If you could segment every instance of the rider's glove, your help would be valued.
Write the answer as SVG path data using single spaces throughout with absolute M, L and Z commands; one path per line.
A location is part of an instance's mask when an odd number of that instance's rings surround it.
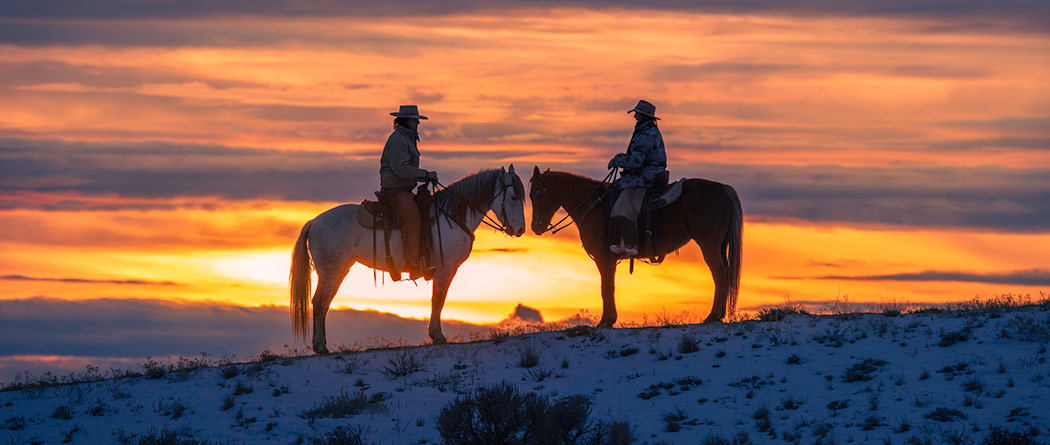
M 611 158 L 607 166 L 607 169 L 611 169 L 617 167 L 621 167 L 622 160 L 626 154 L 620 153 Z
M 428 171 L 426 174 L 426 180 L 432 182 L 437 182 L 438 180 L 437 172 L 435 171 Z

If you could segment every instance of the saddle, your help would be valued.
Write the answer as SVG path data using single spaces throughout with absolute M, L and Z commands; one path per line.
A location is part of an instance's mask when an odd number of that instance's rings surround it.
M 656 265 L 662 263 L 666 255 L 657 255 L 655 248 L 655 242 L 657 238 L 655 217 L 660 214 L 653 212 L 674 204 L 681 197 L 684 178 L 669 184 L 669 172 L 665 170 L 655 178 L 652 184 L 646 193 L 636 223 L 639 245 L 639 254 L 645 256 L 650 264 Z M 621 190 L 616 190 L 610 200 L 607 201 L 605 206 L 607 221 L 610 216 L 612 206 Z M 606 224 L 610 229 L 608 234 L 611 244 L 619 240 L 612 231 L 612 224 Z M 630 269 L 633 274 L 634 257 L 630 261 Z
M 385 195 L 382 191 L 375 191 L 376 200 L 363 200 L 358 208 L 357 221 L 363 228 L 372 229 L 373 237 L 373 264 L 377 264 L 377 238 L 377 231 L 382 229 L 384 241 L 387 269 L 393 281 L 401 281 L 401 271 L 393 260 L 390 245 L 391 230 L 400 230 L 400 219 L 391 205 L 386 202 Z M 417 187 L 414 200 L 420 215 L 421 226 L 420 235 L 420 251 L 422 255 L 421 267 L 427 272 L 431 263 L 430 253 L 432 244 L 431 235 L 429 228 L 434 216 L 430 214 L 431 194 L 425 183 Z

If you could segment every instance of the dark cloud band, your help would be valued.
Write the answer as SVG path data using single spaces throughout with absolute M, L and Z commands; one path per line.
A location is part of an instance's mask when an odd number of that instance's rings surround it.
M 55 282 L 83 284 L 106 284 L 129 285 L 175 286 L 179 285 L 179 283 L 168 281 L 130 280 L 103 280 L 97 279 L 75 278 L 39 277 L 33 277 L 14 274 L 16 275 L 6 275 L 0 276 L 0 280 L 15 281 Z
M 378 153 L 365 157 L 352 157 L 341 153 L 274 150 L 156 142 L 134 143 L 72 143 L 32 140 L 0 140 L 0 209 L 103 210 L 120 205 L 119 199 L 110 200 L 96 208 L 75 199 L 40 203 L 19 196 L 19 191 L 38 194 L 71 193 L 163 200 L 176 197 L 214 197 L 233 200 L 262 199 L 337 202 L 353 202 L 369 195 L 378 187 Z M 739 192 L 748 218 L 798 220 L 820 223 L 868 224 L 920 227 L 1036 232 L 1050 231 L 1050 168 L 956 167 L 923 167 L 911 165 L 888 167 L 856 167 L 832 165 L 798 166 L 694 163 L 673 163 L 670 167 L 673 177 L 700 177 L 730 184 Z M 455 178 L 485 168 L 509 164 L 503 157 L 523 155 L 518 149 L 507 152 L 498 150 L 465 152 L 446 157 L 425 153 L 427 168 L 439 170 L 444 178 Z M 599 162 L 575 162 L 539 166 L 564 168 L 599 177 L 604 175 Z M 133 200 L 127 204 L 131 210 L 149 204 Z
M 39 297 L 15 300 L 0 300 L 0 351 L 6 356 L 33 355 L 118 357 L 136 358 L 148 356 L 184 355 L 191 356 L 204 352 L 214 357 L 257 354 L 265 348 L 280 350 L 282 345 L 295 345 L 286 307 L 247 307 L 221 303 L 179 303 L 157 300 L 102 299 L 75 301 Z M 375 336 L 399 338 L 414 343 L 422 342 L 426 334 L 427 321 L 403 318 L 387 313 L 342 309 L 329 312 L 327 319 L 329 345 L 352 344 Z M 446 319 L 442 324 L 448 336 L 464 334 L 481 326 Z
M 1050 286 L 1050 271 L 1044 270 L 1027 270 L 993 274 L 982 274 L 952 271 L 939 271 L 931 270 L 921 272 L 874 275 L 831 275 L 812 277 L 779 277 L 786 279 L 807 279 L 857 281 L 896 281 L 919 282 L 957 282 L 995 284 L 1027 286 Z

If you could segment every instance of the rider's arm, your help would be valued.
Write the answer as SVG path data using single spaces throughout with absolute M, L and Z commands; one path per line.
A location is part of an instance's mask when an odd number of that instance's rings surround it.
M 648 132 L 643 132 L 633 139 L 627 156 L 623 158 L 620 163 L 623 168 L 632 169 L 637 169 L 642 167 L 650 151 L 657 146 L 655 137 Z

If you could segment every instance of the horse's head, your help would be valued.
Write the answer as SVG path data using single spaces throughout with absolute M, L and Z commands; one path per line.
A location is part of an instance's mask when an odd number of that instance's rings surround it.
M 519 237 L 523 235 L 525 231 L 524 202 L 525 193 L 523 184 L 519 176 L 515 172 L 512 164 L 509 169 L 501 168 L 499 179 L 496 183 L 496 188 L 491 208 L 498 217 L 505 233 L 512 236 Z
M 553 216 L 560 206 L 545 183 L 545 178 L 547 172 L 541 172 L 538 167 L 534 167 L 534 171 L 530 181 L 530 191 L 529 195 L 532 203 L 532 229 L 535 234 L 541 235 L 548 230 Z

